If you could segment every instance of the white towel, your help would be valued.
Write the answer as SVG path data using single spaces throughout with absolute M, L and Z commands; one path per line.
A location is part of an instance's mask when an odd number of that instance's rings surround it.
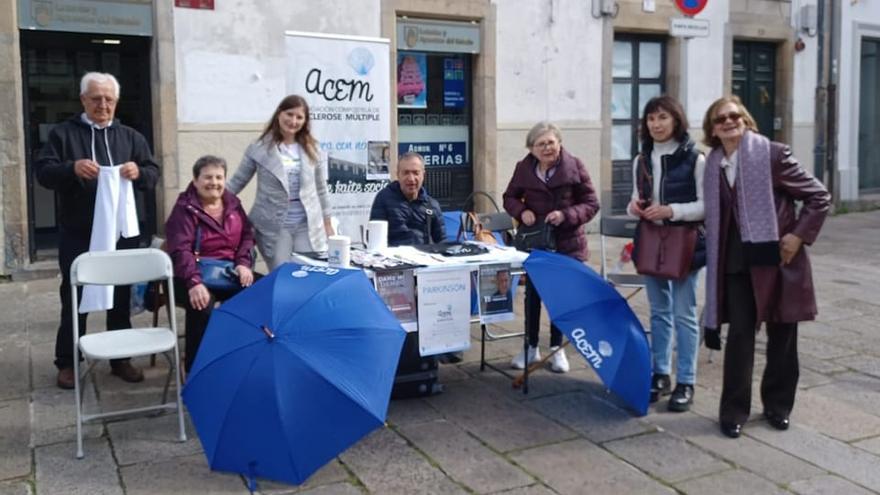
M 114 251 L 119 237 L 131 238 L 139 235 L 139 230 L 132 182 L 128 179 L 122 178 L 120 174 L 120 166 L 105 167 L 100 167 L 89 251 Z M 85 313 L 113 308 L 113 286 L 88 285 L 84 287 L 79 313 Z

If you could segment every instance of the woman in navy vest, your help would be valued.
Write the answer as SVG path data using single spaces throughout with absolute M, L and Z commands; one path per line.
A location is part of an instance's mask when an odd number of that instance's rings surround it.
M 688 122 L 681 104 L 671 96 L 659 96 L 648 101 L 644 109 L 640 128 L 641 152 L 633 161 L 633 192 L 627 210 L 628 214 L 645 222 L 654 222 L 659 225 L 676 225 L 684 223 L 701 223 L 704 217 L 703 189 L 704 157 L 694 146 L 687 133 Z M 693 401 L 699 342 L 699 330 L 696 308 L 696 290 L 698 275 L 705 262 L 704 242 L 701 235 L 690 272 L 684 278 L 673 280 L 645 275 L 647 293 L 651 310 L 651 331 L 653 366 L 651 401 L 656 402 L 660 396 L 672 393 L 668 405 L 669 410 L 679 412 L 687 411 Z M 676 387 L 672 391 L 671 382 L 673 331 L 677 342 Z

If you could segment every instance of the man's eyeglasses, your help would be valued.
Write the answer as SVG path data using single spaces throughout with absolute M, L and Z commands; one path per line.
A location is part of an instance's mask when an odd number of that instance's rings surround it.
M 542 142 L 537 142 L 533 144 L 533 147 L 536 148 L 540 149 L 547 148 L 552 148 L 560 144 L 556 141 L 540 141 Z
M 718 125 L 725 123 L 729 118 L 733 122 L 737 122 L 742 118 L 742 114 L 737 112 L 730 112 L 730 113 L 719 115 L 712 119 L 713 124 Z

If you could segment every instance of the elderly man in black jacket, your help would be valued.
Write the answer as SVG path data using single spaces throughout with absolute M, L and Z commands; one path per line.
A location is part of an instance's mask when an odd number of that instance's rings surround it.
M 398 180 L 391 183 L 377 194 L 371 207 L 370 220 L 384 220 L 388 222 L 388 242 L 390 246 L 426 244 L 441 242 L 445 239 L 445 226 L 439 203 L 427 193 L 423 187 L 425 172 L 424 158 L 419 153 L 409 152 L 399 158 L 397 168 Z
M 57 384 L 62 389 L 74 389 L 71 296 L 69 282 L 70 266 L 78 255 L 89 250 L 100 167 L 119 166 L 119 174 L 123 178 L 131 180 L 137 189 L 146 190 L 154 187 L 160 173 L 144 135 L 114 119 L 120 89 L 118 81 L 110 74 L 91 72 L 84 75 L 80 84 L 80 98 L 84 112 L 54 126 L 45 145 L 35 163 L 36 180 L 43 186 L 55 191 L 59 200 L 59 243 L 58 256 L 62 279 L 60 288 L 61 306 L 61 319 L 56 339 L 55 364 L 58 369 Z M 130 328 L 130 286 L 119 286 L 114 292 L 113 308 L 107 311 L 107 329 Z M 126 359 L 111 362 L 113 374 L 128 382 L 143 381 L 143 373 Z M 138 237 L 118 240 L 117 249 L 138 247 Z M 79 326 L 80 332 L 85 333 L 86 314 L 81 314 Z

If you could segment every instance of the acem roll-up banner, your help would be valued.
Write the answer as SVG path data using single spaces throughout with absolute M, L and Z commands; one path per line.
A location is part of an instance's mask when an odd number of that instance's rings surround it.
M 388 164 L 390 133 L 390 116 L 389 41 L 385 39 L 287 31 L 285 35 L 287 62 L 287 93 L 302 95 L 309 102 L 311 133 L 319 141 L 322 153 L 327 154 L 328 188 L 331 194 L 331 214 L 340 221 L 339 233 L 350 237 L 356 241 L 361 239 L 361 227 L 367 223 L 373 198 L 388 182 Z

